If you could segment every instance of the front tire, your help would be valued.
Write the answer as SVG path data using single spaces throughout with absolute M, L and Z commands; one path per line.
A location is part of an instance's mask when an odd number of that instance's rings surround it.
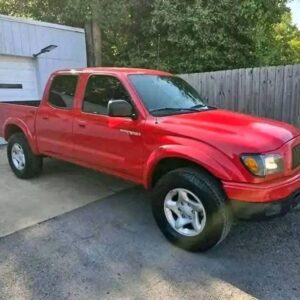
M 203 171 L 191 168 L 182 168 L 170 172 L 163 176 L 154 188 L 152 195 L 152 209 L 155 220 L 162 232 L 169 241 L 179 247 L 189 251 L 204 251 L 209 249 L 216 245 L 225 239 L 231 228 L 231 215 L 226 197 L 218 181 L 209 174 Z
M 26 138 L 23 133 L 16 133 L 10 137 L 7 147 L 7 155 L 10 166 L 15 175 L 19 178 L 23 179 L 27 179 L 35 177 L 41 172 L 43 163 L 42 157 L 34 155 L 28 143 Z

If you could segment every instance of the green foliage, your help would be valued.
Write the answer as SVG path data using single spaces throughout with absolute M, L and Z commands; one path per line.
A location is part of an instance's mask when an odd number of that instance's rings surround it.
M 54 22 L 75 26 L 84 27 L 92 18 L 97 20 L 102 32 L 103 65 L 134 66 L 165 69 L 176 73 L 206 71 L 222 69 L 279 64 L 296 63 L 300 62 L 300 43 L 299 30 L 292 25 L 290 13 L 286 6 L 287 0 L 222 0 L 218 1 L 204 0 L 123 0 L 116 1 L 104 0 L 0 0 L 0 13 L 5 14 L 30 17 L 39 20 Z
M 300 63 L 300 32 L 296 26 L 292 24 L 291 13 L 288 11 L 281 16 L 281 21 L 273 26 L 270 33 L 267 37 L 261 33 L 257 37 L 257 50 L 259 54 L 260 65 L 274 65 L 283 64 Z
M 187 70 L 191 72 L 254 66 L 258 64 L 258 57 L 256 51 L 256 47 L 257 25 L 264 29 L 265 34 L 269 34 L 271 24 L 278 22 L 283 11 L 285 11 L 285 1 L 271 0 L 263 0 L 259 1 L 253 0 L 244 1 L 236 0 L 209 1 L 201 0 L 187 1 L 173 0 L 156 0 L 154 13 L 153 15 L 154 31 L 156 35 L 160 35 L 161 62 L 167 69 L 171 69 L 177 72 L 183 72 Z

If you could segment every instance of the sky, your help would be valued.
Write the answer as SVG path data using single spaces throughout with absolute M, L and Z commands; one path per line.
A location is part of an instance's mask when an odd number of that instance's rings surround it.
M 293 18 L 293 22 L 297 25 L 300 30 L 300 0 L 294 0 L 292 1 L 287 5 L 291 8 L 291 10 Z

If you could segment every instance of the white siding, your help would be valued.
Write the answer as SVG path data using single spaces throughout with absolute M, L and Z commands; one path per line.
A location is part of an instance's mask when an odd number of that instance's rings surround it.
M 43 48 L 51 44 L 59 46 L 52 51 L 41 55 L 36 59 L 39 96 L 40 98 L 46 82 L 49 75 L 55 70 L 69 68 L 86 67 L 86 56 L 85 35 L 84 30 L 60 25 L 8 17 L 0 15 L 0 55 L 2 54 L 11 56 L 32 57 L 33 54 L 37 53 Z

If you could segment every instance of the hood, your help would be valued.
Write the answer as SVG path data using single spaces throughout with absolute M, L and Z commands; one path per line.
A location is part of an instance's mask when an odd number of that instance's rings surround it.
M 277 149 L 285 143 L 299 135 L 300 131 L 296 128 L 288 124 L 281 122 L 252 116 L 220 109 L 215 109 L 211 110 L 196 113 L 190 113 L 164 117 L 159 119 L 160 123 L 164 130 L 170 131 L 171 134 L 187 137 L 202 141 L 215 147 L 226 153 L 226 148 L 238 154 L 245 153 L 260 153 L 272 151 Z

